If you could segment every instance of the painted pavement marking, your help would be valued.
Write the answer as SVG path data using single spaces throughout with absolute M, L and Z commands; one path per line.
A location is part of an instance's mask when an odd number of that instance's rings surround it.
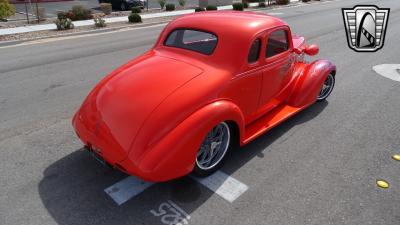
M 234 201 L 246 191 L 248 190 L 248 186 L 247 185 L 228 175 L 220 171 L 216 171 L 215 173 L 207 177 L 203 178 L 192 177 L 196 180 L 223 198 L 231 203 Z
M 382 76 L 390 79 L 396 81 L 400 82 L 400 64 L 380 64 L 382 65 L 377 65 L 373 67 L 373 70 L 377 73 Z
M 220 171 L 216 171 L 215 173 L 207 177 L 203 178 L 192 177 L 192 178 L 212 191 L 217 194 L 224 199 L 231 203 L 248 190 L 248 186 L 234 178 Z M 103 190 L 119 205 L 120 205 L 139 194 L 155 183 L 146 182 L 139 179 L 135 177 L 130 176 L 120 181 Z
M 167 201 L 160 204 L 157 210 L 153 209 L 149 211 L 151 214 L 156 217 L 160 217 L 160 219 L 161 223 L 169 225 L 183 225 L 183 224 L 187 225 L 189 222 L 190 218 L 191 218 L 189 214 L 187 213 L 181 208 L 180 207 L 170 200 Z
M 124 203 L 133 197 L 139 194 L 152 185 L 153 183 L 146 182 L 132 176 L 131 176 L 124 179 L 105 189 L 103 190 L 119 205 L 120 205 Z

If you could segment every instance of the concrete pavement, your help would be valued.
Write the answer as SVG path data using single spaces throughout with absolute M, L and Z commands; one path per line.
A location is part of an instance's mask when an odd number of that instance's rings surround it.
M 236 224 L 350 224 L 396 225 L 400 220 L 398 212 L 400 205 L 400 163 L 391 159 L 392 154 L 400 152 L 400 103 L 399 82 L 377 75 L 371 68 L 377 64 L 399 64 L 400 6 L 398 0 L 347 0 L 278 10 L 284 14 L 278 15 L 289 23 L 294 33 L 304 35 L 310 43 L 318 43 L 321 50 L 317 58 L 331 59 L 338 67 L 336 87 L 327 102 L 314 105 L 231 155 L 222 171 L 249 187 L 246 191 L 231 203 L 190 177 L 153 185 L 120 206 L 113 201 L 103 190 L 126 178 L 124 174 L 110 170 L 106 170 L 81 149 L 81 144 L 71 129 L 70 121 L 73 114 L 92 87 L 106 74 L 128 60 L 142 53 L 151 47 L 163 27 L 161 26 L 79 37 L 72 37 L 38 41 L 0 48 L 0 169 L 0 224 L 10 225 L 21 224 L 164 224 L 161 216 L 154 216 L 162 209 L 179 209 L 188 215 L 187 224 Z M 356 53 L 348 48 L 340 8 L 351 7 L 357 4 L 375 4 L 381 7 L 391 7 L 391 12 L 384 49 L 375 53 Z M 391 183 L 390 189 L 378 189 L 375 184 L 376 179 L 385 179 Z

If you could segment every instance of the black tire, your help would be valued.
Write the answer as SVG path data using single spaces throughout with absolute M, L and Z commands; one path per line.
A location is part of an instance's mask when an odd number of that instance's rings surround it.
M 203 142 L 197 154 L 195 162 L 195 166 L 193 170 L 192 174 L 196 176 L 201 177 L 209 176 L 220 168 L 223 164 L 226 159 L 228 154 L 236 144 L 236 131 L 226 122 L 222 122 L 217 125 L 208 133 Z M 229 132 L 224 134 L 227 139 L 227 143 L 223 141 L 219 144 L 218 148 L 220 148 L 214 156 L 217 158 L 211 159 L 209 167 L 204 164 L 199 158 L 201 158 L 206 150 L 202 150 L 209 147 L 209 151 L 212 155 L 215 149 L 215 142 L 210 142 L 210 136 L 215 129 L 219 129 L 219 126 L 222 126 L 224 131 L 225 130 Z
M 332 92 L 334 88 L 335 84 L 335 77 L 334 73 L 330 73 L 324 82 L 323 87 L 322 85 L 321 90 L 318 96 L 317 95 L 317 100 L 318 102 L 325 101 L 329 96 Z

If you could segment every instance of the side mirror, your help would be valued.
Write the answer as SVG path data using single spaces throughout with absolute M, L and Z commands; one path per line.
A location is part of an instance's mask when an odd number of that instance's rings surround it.
M 312 44 L 313 45 L 309 45 L 305 47 L 304 52 L 306 54 L 310 56 L 313 56 L 319 53 L 319 49 L 318 45 Z

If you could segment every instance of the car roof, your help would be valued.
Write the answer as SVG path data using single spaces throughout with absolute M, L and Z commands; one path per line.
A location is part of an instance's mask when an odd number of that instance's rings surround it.
M 283 26 L 288 27 L 286 23 L 280 19 L 266 14 L 251 12 L 231 11 L 220 11 L 198 12 L 185 15 L 175 19 L 166 26 L 155 45 L 159 53 L 164 54 L 176 59 L 194 62 L 193 59 L 197 59 L 200 67 L 206 66 L 223 67 L 234 69 L 242 67 L 247 61 L 248 52 L 254 39 L 258 37 L 259 33 L 270 29 Z M 192 51 L 175 48 L 164 47 L 164 42 L 168 36 L 174 29 L 186 29 L 201 30 L 213 33 L 217 35 L 218 41 L 217 45 L 214 51 L 211 55 L 206 55 Z
M 279 26 L 287 25 L 285 22 L 278 18 L 265 14 L 252 12 L 231 11 L 225 10 L 227 11 L 220 11 L 198 12 L 186 15 L 178 18 L 171 23 L 169 27 L 179 28 L 177 27 L 197 29 L 201 30 L 210 31 L 218 35 L 221 34 L 240 34 L 245 36 L 249 35 L 252 36 L 257 33 L 261 31 Z

